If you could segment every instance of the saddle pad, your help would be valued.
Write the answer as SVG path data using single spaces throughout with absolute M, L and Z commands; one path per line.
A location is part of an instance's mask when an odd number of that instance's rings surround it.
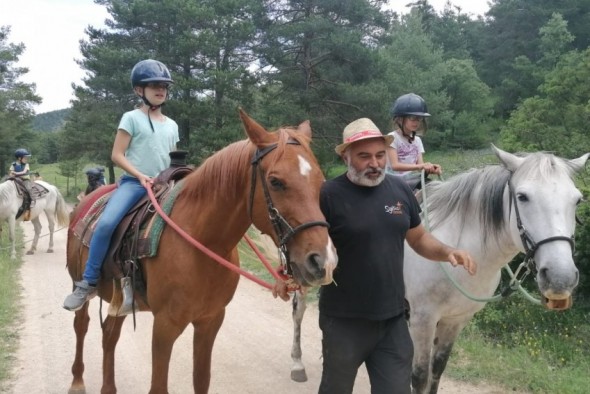
M 102 212 L 111 194 L 116 187 L 111 187 L 101 193 L 91 194 L 92 200 L 87 202 L 82 211 L 77 217 L 74 224 L 70 226 L 75 236 L 81 240 L 85 246 L 89 246 L 91 237 L 97 222 L 97 220 Z
M 42 185 L 34 182 L 32 182 L 31 185 L 32 194 L 31 198 L 35 200 L 41 198 L 50 192 L 49 191 L 49 190 Z
M 86 197 L 81 204 L 80 211 L 70 222 L 70 230 L 74 231 L 79 221 L 84 218 L 86 219 L 90 211 L 95 211 L 103 206 L 99 203 L 96 203 L 107 194 L 111 192 L 116 188 L 116 184 L 110 184 L 99 188 L 92 193 L 86 196 Z
M 41 198 L 48 194 L 49 190 L 42 185 L 35 182 L 30 182 L 31 188 L 31 199 L 36 200 Z M 8 178 L 12 179 L 15 184 L 17 190 L 17 194 L 22 198 L 25 192 L 26 192 L 26 188 L 22 180 L 18 180 L 15 178 Z
M 158 214 L 154 214 L 153 216 L 141 231 L 139 240 L 138 241 L 138 258 L 152 257 L 157 254 L 160 238 L 166 223 L 162 217 Z M 165 214 L 169 215 L 179 193 L 182 189 L 185 180 L 179 180 L 160 200 L 161 207 Z

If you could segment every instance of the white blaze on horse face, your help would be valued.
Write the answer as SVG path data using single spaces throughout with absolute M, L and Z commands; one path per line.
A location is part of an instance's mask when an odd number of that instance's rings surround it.
M 308 177 L 312 169 L 312 167 L 310 163 L 305 158 L 300 155 L 298 155 L 299 163 L 299 167 L 301 175 L 305 177 Z

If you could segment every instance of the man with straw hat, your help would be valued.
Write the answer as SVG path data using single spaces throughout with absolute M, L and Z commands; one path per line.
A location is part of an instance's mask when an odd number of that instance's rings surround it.
M 387 150 L 393 137 L 383 134 L 369 118 L 361 118 L 347 125 L 343 132 L 343 142 L 334 149 L 347 165 L 347 172 L 324 183 L 320 197 L 321 208 L 330 226 L 329 232 L 338 252 L 339 268 L 334 273 L 334 283 L 320 288 L 319 323 L 322 333 L 323 372 L 319 393 L 343 394 L 352 392 L 358 368 L 365 363 L 370 379 L 372 393 L 410 393 L 413 346 L 405 318 L 408 313 L 403 277 L 404 240 L 419 254 L 431 260 L 450 262 L 453 266 L 462 265 L 472 276 L 476 271 L 476 264 L 466 251 L 455 249 L 442 243 L 426 231 L 420 220 L 420 207 L 412 192 L 401 178 L 386 174 Z M 286 288 L 278 282 L 272 294 L 288 300 Z

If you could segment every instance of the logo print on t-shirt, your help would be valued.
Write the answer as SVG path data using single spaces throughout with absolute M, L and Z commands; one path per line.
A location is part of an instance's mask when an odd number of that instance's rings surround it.
M 395 205 L 391 206 L 387 206 L 386 204 L 385 209 L 386 213 L 394 215 L 401 215 L 403 214 L 402 207 L 403 209 L 403 205 L 402 203 L 398 201 Z

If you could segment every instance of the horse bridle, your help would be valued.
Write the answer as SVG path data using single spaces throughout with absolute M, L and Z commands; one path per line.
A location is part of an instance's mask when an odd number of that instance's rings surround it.
M 518 229 L 525 252 L 524 264 L 526 264 L 527 271 L 529 272 L 536 268 L 536 264 L 534 260 L 534 256 L 539 247 L 544 244 L 555 241 L 566 241 L 570 243 L 572 250 L 572 255 L 575 250 L 574 234 L 570 237 L 564 236 L 554 236 L 543 239 L 541 241 L 535 242 L 530 235 L 526 228 L 522 223 L 519 211 L 517 198 L 513 191 L 510 179 L 508 183 L 510 201 L 513 201 Z
M 276 143 L 261 149 L 256 150 L 251 161 L 252 166 L 251 187 L 248 211 L 252 220 L 252 214 L 257 177 L 257 173 L 260 173 L 260 177 L 266 202 L 268 214 L 276 235 L 279 241 L 279 249 L 281 253 L 281 262 L 284 273 L 289 276 L 292 276 L 287 244 L 294 235 L 308 228 L 316 226 L 330 227 L 329 223 L 320 220 L 308 222 L 295 227 L 291 226 L 274 205 L 272 201 L 267 183 L 262 169 L 259 165 L 262 159 L 269 153 L 277 148 L 278 144 Z M 286 144 L 293 145 L 301 145 L 297 140 L 289 139 Z

